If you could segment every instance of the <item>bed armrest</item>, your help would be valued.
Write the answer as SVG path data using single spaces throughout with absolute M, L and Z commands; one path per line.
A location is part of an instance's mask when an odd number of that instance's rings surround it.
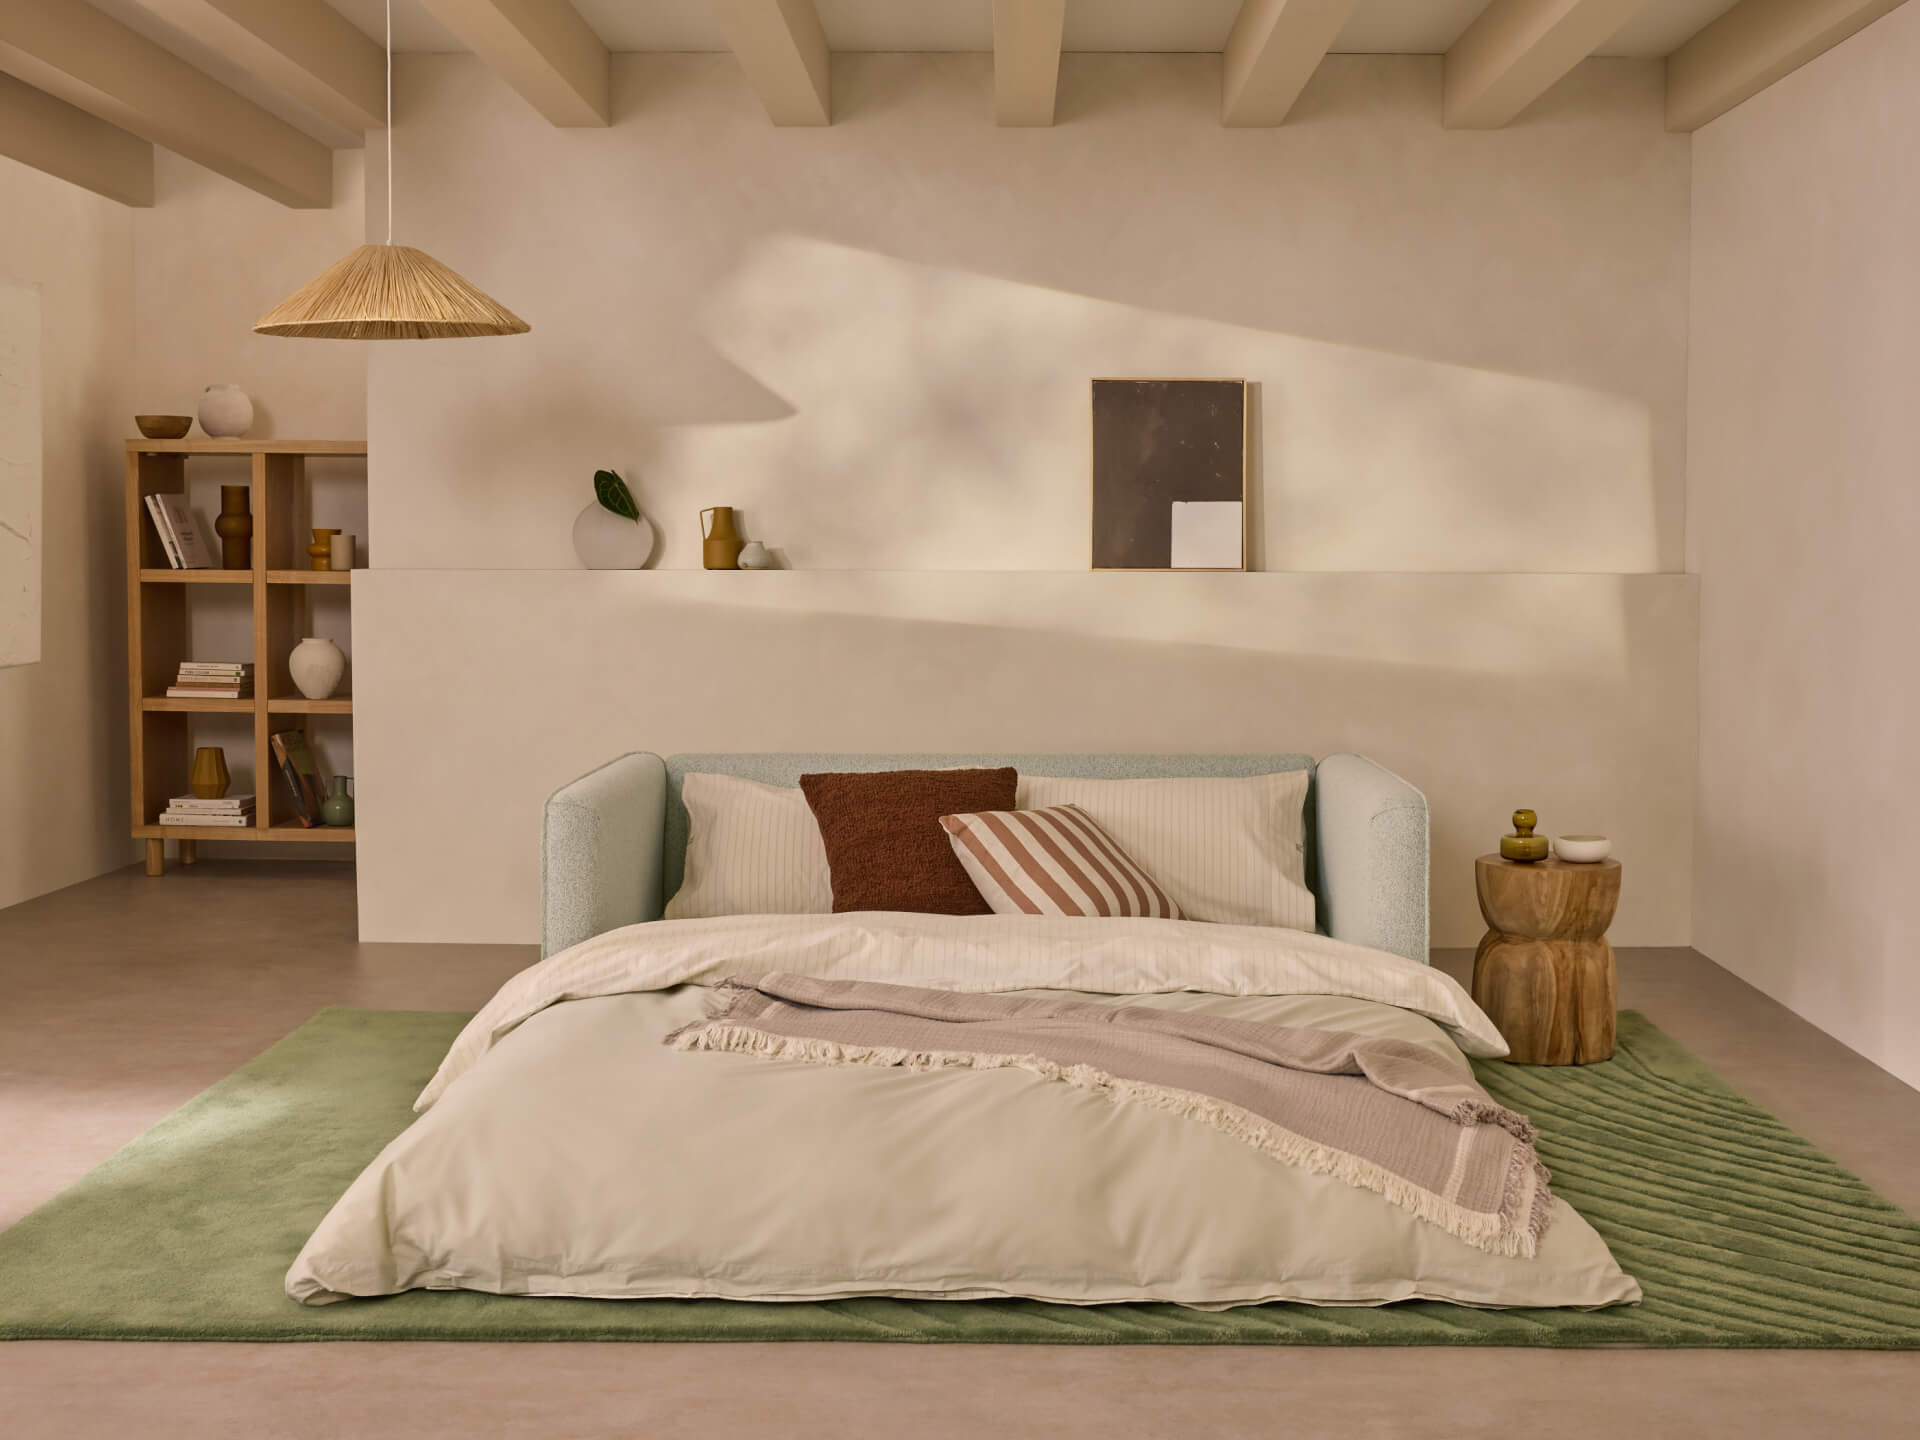
M 1363 756 L 1338 753 L 1320 761 L 1316 771 L 1318 859 L 1323 919 L 1329 935 L 1429 963 L 1429 827 L 1427 802 L 1420 790 Z
M 621 756 L 552 793 L 545 805 L 542 841 L 542 956 L 550 955 L 612 928 L 659 918 L 662 910 L 663 835 L 666 794 L 666 765 L 658 755 L 638 752 Z

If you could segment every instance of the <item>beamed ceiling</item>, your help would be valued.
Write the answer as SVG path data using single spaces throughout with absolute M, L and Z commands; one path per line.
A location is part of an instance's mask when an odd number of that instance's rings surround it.
M 1905 0 L 393 0 L 397 51 L 474 53 L 553 124 L 581 128 L 609 124 L 607 69 L 611 52 L 732 52 L 775 125 L 830 125 L 832 53 L 881 51 L 991 52 L 995 92 L 982 100 L 983 124 L 1051 125 L 1061 52 L 1221 53 L 1223 125 L 1283 125 L 1296 97 L 1329 52 L 1444 55 L 1445 101 L 1437 121 L 1455 129 L 1491 129 L 1514 123 L 1572 67 L 1593 55 L 1666 60 L 1669 128 L 1695 130 L 1895 8 Z M 357 148 L 381 117 L 383 0 L 0 0 L 0 152 L 128 203 L 151 203 L 151 144 L 162 144 L 293 207 L 330 204 L 330 149 Z

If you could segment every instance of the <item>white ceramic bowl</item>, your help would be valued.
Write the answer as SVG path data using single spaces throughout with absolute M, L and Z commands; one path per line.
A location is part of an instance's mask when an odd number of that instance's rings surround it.
M 1557 858 L 1570 863 L 1596 863 L 1607 858 L 1611 852 L 1611 842 L 1607 837 L 1596 835 L 1569 835 L 1554 837 L 1553 848 Z

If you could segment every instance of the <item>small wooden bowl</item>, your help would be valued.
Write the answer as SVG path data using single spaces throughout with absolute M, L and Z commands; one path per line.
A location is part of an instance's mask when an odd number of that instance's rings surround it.
M 183 438 L 188 432 L 193 422 L 193 417 L 176 415 L 135 415 L 135 424 L 145 438 L 167 440 Z

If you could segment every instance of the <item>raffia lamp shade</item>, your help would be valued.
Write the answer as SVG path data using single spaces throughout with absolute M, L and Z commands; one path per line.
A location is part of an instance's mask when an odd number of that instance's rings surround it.
M 406 245 L 363 245 L 263 317 L 253 328 L 256 333 L 293 337 L 368 340 L 453 338 L 497 336 L 527 333 L 531 326 L 423 251 Z

